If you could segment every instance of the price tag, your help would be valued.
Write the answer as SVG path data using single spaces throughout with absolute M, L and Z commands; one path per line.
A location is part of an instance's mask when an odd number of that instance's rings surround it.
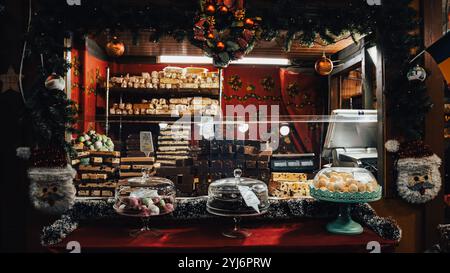
M 258 205 L 260 204 L 260 201 L 254 192 L 247 186 L 238 186 L 238 188 L 247 206 L 251 207 L 257 211 L 257 213 L 261 213 L 260 212 Z
M 145 131 L 141 131 L 140 134 L 140 151 L 144 153 L 148 158 L 151 152 L 152 153 L 154 150 L 153 144 L 152 133 L 150 132 Z

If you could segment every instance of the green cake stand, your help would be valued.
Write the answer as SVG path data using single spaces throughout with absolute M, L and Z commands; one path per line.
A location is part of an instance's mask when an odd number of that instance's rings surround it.
M 355 235 L 363 233 L 363 227 L 352 219 L 350 211 L 351 209 L 351 204 L 360 203 L 364 203 L 373 202 L 381 199 L 382 188 L 380 185 L 377 190 L 372 192 L 364 192 L 362 193 L 358 192 L 354 193 L 332 192 L 327 190 L 323 190 L 317 189 L 312 185 L 310 185 L 310 193 L 312 197 L 318 200 L 331 202 L 339 204 L 339 214 L 335 220 L 327 224 L 326 229 L 330 232 L 336 234 L 351 235 Z

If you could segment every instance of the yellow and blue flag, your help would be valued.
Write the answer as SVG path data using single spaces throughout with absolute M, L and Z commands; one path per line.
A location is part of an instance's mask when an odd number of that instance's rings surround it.
M 429 47 L 425 50 L 429 53 L 430 53 L 433 58 L 437 63 L 448 85 L 450 85 L 450 32 L 449 32 L 434 43 Z

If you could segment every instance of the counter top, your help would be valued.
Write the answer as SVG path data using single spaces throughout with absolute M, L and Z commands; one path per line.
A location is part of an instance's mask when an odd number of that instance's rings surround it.
M 383 239 L 370 229 L 364 228 L 363 234 L 350 236 L 331 234 L 324 229 L 328 219 L 303 219 L 298 222 L 290 223 L 268 223 L 260 224 L 244 222 L 242 226 L 252 232 L 252 236 L 244 239 L 233 239 L 222 236 L 221 231 L 226 227 L 222 225 L 206 224 L 167 226 L 159 226 L 158 230 L 165 234 L 158 238 L 142 236 L 134 237 L 129 236 L 131 228 L 120 226 L 112 226 L 90 225 L 81 226 L 61 242 L 48 248 L 52 252 L 67 252 L 66 247 L 68 242 L 73 241 L 80 242 L 81 252 L 190 252 L 287 252 L 370 252 L 367 248 L 367 243 L 373 241 L 380 242 L 381 252 L 393 252 L 397 243 L 395 241 Z

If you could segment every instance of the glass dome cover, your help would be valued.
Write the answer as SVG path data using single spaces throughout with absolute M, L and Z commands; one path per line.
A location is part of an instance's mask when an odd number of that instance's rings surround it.
M 268 210 L 269 205 L 268 196 L 268 188 L 266 184 L 259 180 L 249 178 L 241 177 L 242 173 L 241 169 L 236 169 L 234 172 L 235 177 L 217 180 L 210 184 L 208 191 L 207 209 L 210 213 L 223 216 L 234 216 L 238 215 L 243 216 L 256 215 L 264 213 Z
M 168 179 L 149 175 L 148 171 L 143 171 L 143 176 L 126 179 L 124 183 L 119 185 L 116 191 L 114 209 L 120 214 L 130 216 L 147 217 L 167 214 L 173 212 L 175 208 L 175 204 L 176 190 L 173 182 Z
M 311 186 L 311 194 L 314 198 L 326 201 L 339 202 L 345 202 L 354 203 L 375 201 L 380 199 L 382 189 L 371 172 L 362 168 L 340 167 L 331 167 L 329 168 L 325 168 L 317 173 Z

